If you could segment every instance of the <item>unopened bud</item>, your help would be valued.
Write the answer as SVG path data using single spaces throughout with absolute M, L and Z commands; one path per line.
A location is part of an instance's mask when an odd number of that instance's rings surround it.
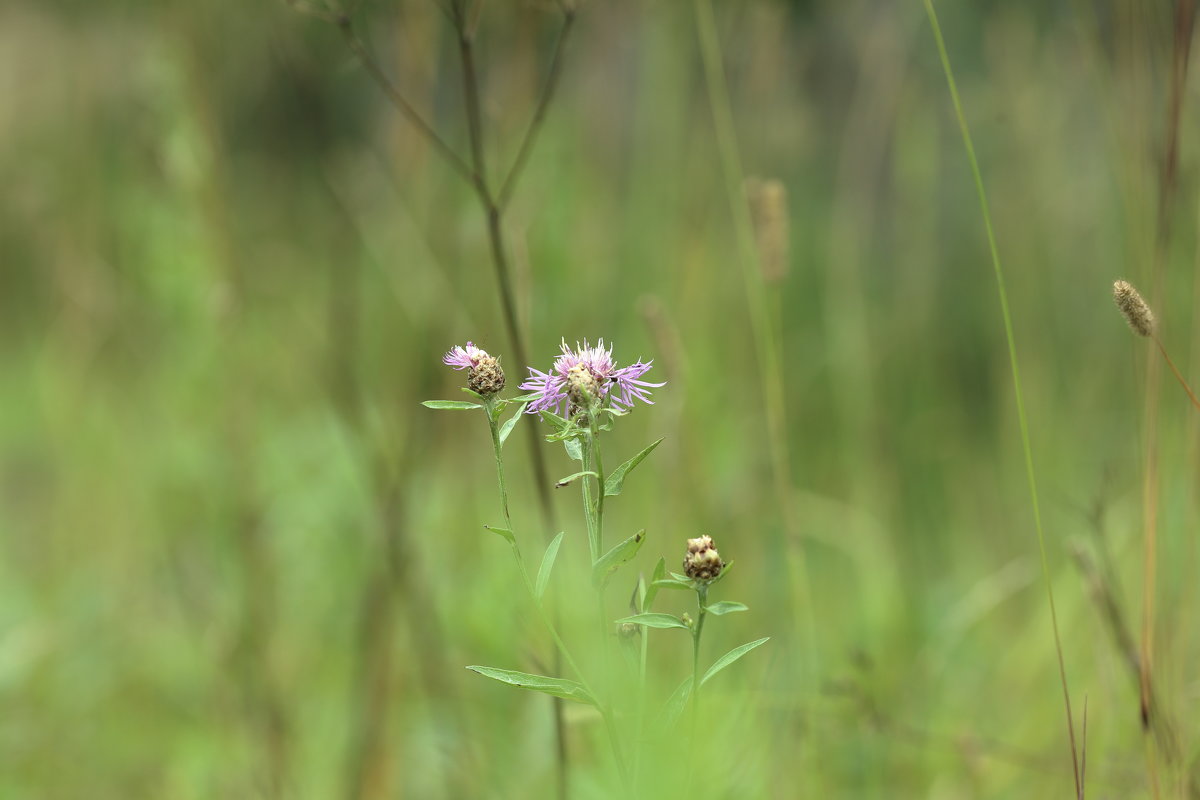
M 723 562 L 710 535 L 705 535 L 698 538 L 688 540 L 688 553 L 683 562 L 684 572 L 689 579 L 700 581 L 711 581 L 719 575 L 724 566 Z
M 566 392 L 570 405 L 570 412 L 572 416 L 580 411 L 588 408 L 593 400 L 601 396 L 602 386 L 600 381 L 588 366 L 584 364 L 577 364 L 568 370 L 566 378 Z
M 505 387 L 505 378 L 504 373 L 497 359 L 490 356 L 484 355 L 476 360 L 473 366 L 469 369 L 467 385 L 469 389 L 485 397 L 499 393 Z

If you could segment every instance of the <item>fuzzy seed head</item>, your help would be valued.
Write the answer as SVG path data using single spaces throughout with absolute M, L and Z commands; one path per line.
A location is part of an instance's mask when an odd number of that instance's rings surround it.
M 688 540 L 688 551 L 683 563 L 685 575 L 692 580 L 703 581 L 710 581 L 716 578 L 724 567 L 724 563 L 719 554 L 711 537 L 706 534 L 698 538 Z
M 775 179 L 750 178 L 744 183 L 750 210 L 763 278 L 767 283 L 779 283 L 786 276 L 790 254 L 790 245 L 787 191 L 783 183 Z
M 489 397 L 502 391 L 505 385 L 505 375 L 497 359 L 490 356 L 484 355 L 469 369 L 467 385 L 469 389 L 485 397 Z
M 1115 302 L 1132 330 L 1140 336 L 1149 337 L 1153 335 L 1155 328 L 1155 318 L 1152 312 L 1138 291 L 1129 283 L 1123 280 L 1117 280 L 1113 286 L 1113 293 Z

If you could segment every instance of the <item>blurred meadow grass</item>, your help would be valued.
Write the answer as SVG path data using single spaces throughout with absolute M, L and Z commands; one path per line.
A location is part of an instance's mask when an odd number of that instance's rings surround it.
M 501 520 L 483 420 L 420 408 L 426 398 L 457 398 L 461 376 L 438 363 L 444 350 L 469 338 L 502 357 L 508 347 L 478 201 L 371 83 L 333 27 L 273 3 L 16 2 L 0 10 L 0 543 L 0 797 L 553 797 L 554 739 L 549 700 L 482 680 L 466 663 L 546 671 L 547 641 L 517 586 L 506 545 L 481 527 Z M 788 531 L 773 475 L 760 372 L 691 3 L 582 3 L 550 114 L 505 219 L 520 316 L 535 367 L 548 368 L 561 339 L 606 338 L 622 361 L 655 358 L 656 402 L 620 421 L 605 454 L 615 464 L 660 435 L 667 438 L 608 508 L 610 538 L 648 530 L 638 569 L 682 558 L 686 538 L 709 532 L 739 565 L 719 592 L 751 607 L 710 627 L 709 659 L 745 640 L 774 637 L 712 686 L 708 740 L 691 754 L 667 736 L 649 756 L 653 796 L 682 796 L 689 765 L 702 769 L 692 791 L 717 797 L 1060 797 L 1074 788 L 1004 337 L 983 227 L 932 36 L 919 2 L 717 2 L 716 20 L 743 171 L 787 186 L 791 249 L 788 275 L 769 291 L 777 319 L 795 531 Z M 1005 268 L 1077 730 L 1087 697 L 1087 790 L 1102 798 L 1196 795 L 1200 689 L 1195 580 L 1200 419 L 1176 386 L 1164 382 L 1157 405 L 1158 523 L 1154 682 L 1178 750 L 1148 748 L 1139 718 L 1138 685 L 1072 552 L 1100 564 L 1135 639 L 1140 635 L 1146 348 L 1126 330 L 1108 295 L 1115 277 L 1142 285 L 1162 321 L 1161 337 L 1186 375 L 1200 375 L 1196 178 L 1197 81 L 1187 83 L 1170 242 L 1155 273 L 1155 233 L 1174 13 L 1166 4 L 940 3 L 941 22 L 978 153 Z M 354 19 L 387 73 L 460 153 L 468 150 L 455 39 L 436 2 L 365 3 Z M 559 20 L 552 4 L 490 2 L 479 29 L 484 121 L 494 180 L 513 157 L 537 97 Z M 566 538 L 552 595 L 570 632 L 591 620 L 577 495 L 553 495 Z M 568 707 L 572 798 L 620 794 L 593 715 Z M 507 450 L 511 504 L 535 560 L 543 542 L 523 434 Z M 663 699 L 690 668 L 682 636 L 651 632 L 652 683 Z M 553 476 L 576 471 L 557 446 L 546 448 Z M 801 566 L 808 577 L 807 608 L 794 588 Z M 512 388 L 525 367 L 506 358 Z

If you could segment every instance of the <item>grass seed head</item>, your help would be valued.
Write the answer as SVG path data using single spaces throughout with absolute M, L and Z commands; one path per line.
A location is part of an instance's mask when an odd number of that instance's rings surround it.
M 1113 286 L 1113 293 L 1116 304 L 1132 330 L 1140 336 L 1149 337 L 1153 335 L 1155 328 L 1155 318 L 1152 312 L 1138 291 L 1129 283 L 1123 280 L 1117 280 Z

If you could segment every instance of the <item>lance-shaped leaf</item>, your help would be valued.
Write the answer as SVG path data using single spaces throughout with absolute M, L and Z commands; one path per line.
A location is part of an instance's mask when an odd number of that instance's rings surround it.
M 616 468 L 607 478 L 605 482 L 604 493 L 607 497 L 621 494 L 626 476 L 664 440 L 660 438 L 645 448 L 636 455 Z
M 483 666 L 471 665 L 468 669 L 486 677 L 521 688 L 544 693 L 570 700 L 595 705 L 595 700 L 584 688 L 581 684 L 575 681 Z
M 693 677 L 689 675 L 671 695 L 664 709 L 663 716 L 664 727 L 668 728 L 676 722 L 686 706 L 691 693 Z
M 630 623 L 660 629 L 678 628 L 690 630 L 689 626 L 673 615 L 662 613 L 642 613 L 617 620 L 617 624 Z
M 592 578 L 595 586 L 600 587 L 605 583 L 612 572 L 635 556 L 645 539 L 645 529 L 621 542 L 599 558 L 593 565 Z
M 548 410 L 541 410 L 539 413 L 544 420 L 553 426 L 556 430 L 561 431 L 569 426 L 567 420 Z
M 485 529 L 497 534 L 512 544 L 516 544 L 515 536 L 512 531 L 507 529 L 488 525 L 484 525 Z
M 732 601 L 720 601 L 706 607 L 706 612 L 716 615 L 724 615 L 724 614 L 748 610 L 747 606 L 741 603 Z
M 526 403 L 522 403 L 511 417 L 503 423 L 498 432 L 499 440 L 502 447 L 520 419 L 525 415 Z
M 700 683 L 702 686 L 710 679 L 722 670 L 739 659 L 747 653 L 768 641 L 770 637 L 765 637 L 758 640 L 739 646 L 723 656 L 706 672 Z
M 581 442 L 577 439 L 572 438 L 563 441 L 566 452 L 569 458 L 576 461 L 583 461 L 583 454 Z
M 433 409 L 449 409 L 462 410 L 482 408 L 481 404 L 464 401 L 432 400 L 422 402 L 423 406 Z
M 652 582 L 651 586 L 655 589 L 693 590 L 695 586 L 689 581 L 682 581 L 672 578 L 662 578 Z
M 651 607 L 656 596 L 661 587 L 655 585 L 656 582 L 662 579 L 666 572 L 665 565 L 665 559 L 661 556 L 652 572 L 649 584 L 640 583 L 644 588 L 642 593 L 640 611 L 645 611 Z
M 564 532 L 559 532 L 547 548 L 540 566 L 535 585 L 535 596 L 540 599 L 543 595 L 551 574 L 562 540 L 564 536 Z
M 555 488 L 562 488 L 568 485 L 578 479 L 585 476 L 596 476 L 597 473 L 590 471 L 581 471 L 565 477 L 559 480 L 555 484 Z

